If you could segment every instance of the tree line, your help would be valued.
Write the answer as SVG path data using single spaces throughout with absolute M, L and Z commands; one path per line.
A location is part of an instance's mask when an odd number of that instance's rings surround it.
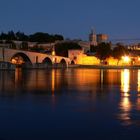
M 28 35 L 23 32 L 17 31 L 19 32 L 17 32 L 10 31 L 6 33 L 2 32 L 0 35 L 0 41 L 1 41 L 0 43 L 3 43 L 3 40 L 8 42 L 9 41 L 22 41 L 29 42 L 27 41 L 31 42 L 46 43 L 52 43 L 52 42 L 64 40 L 64 37 L 61 35 L 57 34 L 51 35 L 47 33 L 39 32 L 33 33 L 35 34 Z
M 68 50 L 82 50 L 82 48 L 78 43 L 74 42 L 65 42 L 61 43 L 56 43 L 55 45 L 55 49 L 56 55 L 66 57 L 68 57 Z
M 101 43 L 99 44 L 97 45 L 99 46 L 91 46 L 91 52 L 94 52 L 96 56 L 97 57 L 101 60 L 105 60 L 106 58 L 113 57 L 116 59 L 120 60 L 122 57 L 123 56 L 128 55 L 130 53 L 127 48 L 127 47 L 120 43 L 117 43 L 113 49 L 111 43 Z
M 112 57 L 119 60 L 123 57 L 122 56 L 128 55 L 130 53 L 125 45 L 121 44 L 122 43 L 118 43 L 114 46 L 116 47 L 112 47 L 112 44 L 110 43 L 103 43 L 105 42 L 101 43 L 96 46 L 91 46 L 91 48 L 90 52 L 94 53 L 94 57 L 95 56 L 101 60 L 102 61 L 106 60 L 107 58 Z M 61 56 L 68 57 L 68 50 L 73 49 L 83 50 L 82 49 L 82 48 L 78 43 L 74 42 L 66 42 L 62 43 L 57 43 L 55 46 L 55 48 L 56 54 Z

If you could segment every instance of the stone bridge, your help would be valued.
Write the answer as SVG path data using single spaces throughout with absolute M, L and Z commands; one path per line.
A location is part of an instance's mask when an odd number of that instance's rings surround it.
M 66 67 L 71 63 L 69 58 L 53 55 L 50 55 L 43 53 L 34 52 L 21 50 L 15 49 L 4 48 L 0 48 L 0 61 L 3 62 L 10 62 L 11 64 L 20 65 L 21 65 L 27 68 L 29 67 L 29 68 L 33 67 L 32 68 L 55 67 L 55 66 Z

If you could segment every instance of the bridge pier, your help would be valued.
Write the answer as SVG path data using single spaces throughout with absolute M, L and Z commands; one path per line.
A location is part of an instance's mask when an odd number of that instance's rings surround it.
M 0 62 L 0 70 L 15 70 L 16 66 L 14 64 L 7 62 L 2 62 L 4 61 Z
M 17 67 L 21 67 L 23 69 L 47 69 L 60 68 L 68 68 L 66 67 L 68 66 L 57 63 L 55 63 L 51 65 L 46 64 L 42 63 L 35 63 L 31 65 L 28 64 L 26 65 L 27 64 L 15 65 Z
M 29 69 L 46 69 L 61 68 L 66 68 L 69 66 L 65 65 L 64 65 L 60 63 L 55 63 L 51 65 L 49 65 L 42 63 L 27 64 L 14 64 L 7 62 L 0 62 L 0 70 L 15 70 L 16 68 Z

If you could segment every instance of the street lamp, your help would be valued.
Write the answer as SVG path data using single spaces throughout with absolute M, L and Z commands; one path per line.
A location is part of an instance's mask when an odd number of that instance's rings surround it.
M 122 56 L 122 60 L 127 63 L 131 61 L 129 60 L 131 60 L 129 56 Z

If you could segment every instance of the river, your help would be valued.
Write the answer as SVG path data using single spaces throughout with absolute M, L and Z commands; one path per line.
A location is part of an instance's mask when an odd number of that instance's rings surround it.
M 111 140 L 125 140 L 123 139 L 131 140 L 138 139 L 140 130 L 140 70 L 136 69 L 135 70 L 123 69 L 98 69 L 70 68 L 68 69 L 63 69 L 29 70 L 24 71 L 20 69 L 16 69 L 15 71 L 0 71 L 0 140 L 38 140 L 54 140 L 58 139 L 63 140 L 78 140 L 76 139 L 85 140 L 100 140 L 104 139 Z

